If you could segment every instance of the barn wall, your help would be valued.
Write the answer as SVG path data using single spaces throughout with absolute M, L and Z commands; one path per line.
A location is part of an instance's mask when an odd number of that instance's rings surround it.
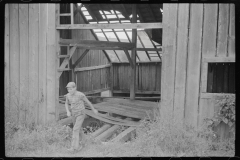
M 7 121 L 12 121 L 30 125 L 44 123 L 55 120 L 55 107 L 58 95 L 55 90 L 56 86 L 56 67 L 55 28 L 55 4 L 6 4 L 5 11 L 5 116 Z
M 169 116 L 175 119 L 179 122 L 184 122 L 193 126 L 199 126 L 202 124 L 202 120 L 207 117 L 212 117 L 217 109 L 215 105 L 215 93 L 207 93 L 207 83 L 208 63 L 215 62 L 235 62 L 235 8 L 234 4 L 189 4 L 163 4 L 163 10 L 164 14 L 163 21 L 164 26 L 163 31 L 163 53 L 161 90 L 162 108 L 167 111 Z
M 109 79 L 110 69 L 109 67 L 107 68 L 97 69 L 93 70 L 81 71 L 75 72 L 76 76 L 76 81 L 78 91 L 87 92 L 100 89 L 107 88 L 109 87 Z M 90 50 L 85 56 L 81 62 L 76 66 L 76 68 L 80 68 L 94 66 L 109 64 L 109 62 L 102 50 Z M 61 38 L 77 39 L 82 40 L 96 40 L 96 39 L 90 30 L 67 30 L 71 32 L 69 32 L 64 34 L 61 34 Z M 67 91 L 65 87 L 70 80 L 71 80 L 71 76 L 72 76 L 70 71 L 64 71 L 63 75 L 60 78 L 60 95 L 63 95 L 67 93 Z M 73 56 L 72 55 L 72 60 L 71 62 L 73 65 L 84 52 L 86 50 L 77 48 Z M 74 24 L 85 24 L 83 17 L 78 12 L 74 17 Z M 71 22 L 69 18 L 64 18 L 64 16 L 61 23 L 65 22 L 66 24 Z
M 138 92 L 151 91 L 159 91 L 160 94 L 161 74 L 161 63 L 138 63 L 136 66 L 136 91 Z M 131 76 L 131 68 L 129 64 L 130 63 L 113 63 L 113 90 L 129 92 L 130 84 L 131 83 L 129 80 Z
M 109 79 L 108 79 L 110 72 L 110 67 L 106 68 L 91 70 L 86 71 L 76 72 L 77 84 L 78 89 L 81 91 L 86 92 L 94 90 L 96 90 L 109 87 Z M 90 50 L 80 63 L 75 67 L 78 68 L 103 65 L 109 64 L 109 62 L 107 58 L 102 50 Z M 96 39 L 90 30 L 73 30 L 72 32 L 73 38 L 72 36 L 73 39 L 92 40 L 96 40 Z M 82 16 L 79 13 L 75 15 L 74 19 L 74 23 L 77 24 L 83 24 L 85 23 Z M 84 51 L 83 49 L 77 49 L 77 54 L 74 55 L 73 59 L 73 63 L 81 56 Z

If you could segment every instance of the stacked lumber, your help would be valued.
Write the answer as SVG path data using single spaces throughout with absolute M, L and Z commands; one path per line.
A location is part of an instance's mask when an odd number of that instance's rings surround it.
M 95 108 L 100 112 L 96 115 L 92 112 L 89 106 L 86 106 L 85 113 L 89 116 L 97 119 L 106 123 L 103 126 L 91 134 L 93 138 L 94 137 L 96 141 L 102 141 L 119 142 L 117 141 L 123 142 L 128 141 L 131 137 L 131 135 L 136 133 L 136 127 L 140 125 L 140 120 L 148 116 L 153 117 L 153 110 L 157 108 L 157 103 L 152 102 L 148 102 L 136 100 L 121 99 L 115 98 L 103 98 L 100 103 L 93 104 Z M 60 96 L 59 110 L 60 118 L 66 116 L 66 112 L 64 104 L 65 102 L 65 98 Z M 59 121 L 60 124 L 65 125 L 72 123 L 72 118 L 68 117 L 63 119 Z M 116 117 L 111 116 L 113 114 L 120 115 Z M 138 119 L 138 121 L 134 121 L 133 118 Z M 125 126 L 123 130 L 122 130 L 121 126 Z M 117 133 L 118 130 L 121 133 Z

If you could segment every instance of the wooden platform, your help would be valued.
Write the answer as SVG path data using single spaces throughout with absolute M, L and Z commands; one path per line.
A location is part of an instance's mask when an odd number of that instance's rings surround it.
M 127 117 L 138 119 L 142 119 L 146 117 L 149 118 L 153 117 L 153 113 L 154 109 L 158 110 L 158 103 L 156 102 L 150 102 L 137 100 L 133 100 L 116 98 L 104 98 L 100 99 L 97 99 L 98 103 L 92 105 L 97 109 L 97 110 L 103 113 L 108 113 L 108 115 L 114 114 L 122 116 Z M 59 103 L 59 107 L 60 119 L 66 115 L 66 109 L 65 111 L 64 101 L 61 102 L 63 103 Z M 107 115 L 100 114 L 101 116 L 102 117 L 107 118 Z M 90 109 L 90 107 L 86 106 L 86 109 Z M 109 115 L 108 120 L 110 117 Z
M 99 111 L 99 115 L 95 115 L 91 110 L 89 106 L 86 106 L 85 112 L 87 115 L 97 119 L 106 123 L 105 125 L 100 128 L 92 134 L 95 139 L 101 141 L 106 141 L 110 137 L 122 126 L 126 126 L 128 127 L 117 136 L 113 139 L 111 139 L 112 142 L 121 141 L 126 141 L 130 138 L 132 133 L 134 133 L 136 128 L 140 123 L 139 121 L 145 118 L 152 119 L 154 111 L 158 111 L 158 103 L 145 101 L 114 98 L 99 98 L 97 99 L 91 99 L 89 100 L 96 104 L 92 105 Z M 64 103 L 64 99 L 61 98 L 61 103 L 59 103 L 59 108 L 60 120 L 59 122 L 64 125 L 68 124 L 72 122 L 72 117 L 65 118 L 63 117 L 67 117 Z

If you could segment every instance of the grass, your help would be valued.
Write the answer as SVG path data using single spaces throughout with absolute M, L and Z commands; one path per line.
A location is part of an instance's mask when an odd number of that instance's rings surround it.
M 11 157 L 27 157 L 25 156 L 34 157 L 116 157 L 147 157 L 176 156 L 180 157 L 197 156 L 234 156 L 235 152 L 234 139 L 230 139 L 223 141 L 216 139 L 213 132 L 208 128 L 204 127 L 200 130 L 194 130 L 192 127 L 182 126 L 175 122 L 166 119 L 157 114 L 154 120 L 150 121 L 146 120 L 142 121 L 140 126 L 136 129 L 136 136 L 132 137 L 131 141 L 124 143 L 117 142 L 113 143 L 106 143 L 96 142 L 90 137 L 89 131 L 84 138 L 86 144 L 82 151 L 78 153 L 70 154 L 65 150 L 70 146 L 72 130 L 69 126 L 61 126 L 57 124 L 51 124 L 43 126 L 37 126 L 29 128 L 11 123 L 7 123 L 5 126 L 5 140 L 6 156 Z M 124 129 L 122 128 L 118 130 Z

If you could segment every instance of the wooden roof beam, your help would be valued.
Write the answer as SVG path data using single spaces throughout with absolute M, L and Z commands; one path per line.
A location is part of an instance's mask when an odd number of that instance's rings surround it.
M 115 7 L 113 5 L 109 4 L 112 9 L 113 7 L 113 10 L 118 19 L 119 23 L 121 23 L 120 17 L 119 19 L 117 12 L 116 14 Z M 125 29 L 123 29 L 123 30 L 127 37 L 130 43 L 131 43 L 131 40 Z M 140 59 L 137 53 L 136 55 L 137 57 L 140 62 Z M 123 14 L 122 13 L 122 15 L 123 15 Z M 129 18 L 128 19 L 129 21 Z M 115 32 L 115 31 L 114 30 L 114 32 Z M 119 41 L 120 41 L 120 40 L 119 39 Z
M 103 14 L 110 25 L 110 22 L 107 16 L 104 12 L 101 5 L 102 4 L 98 4 L 99 8 L 102 10 Z M 119 42 L 120 42 L 120 39 L 119 38 L 113 29 L 112 30 L 113 32 Z
M 81 7 L 84 5 L 82 5 L 80 6 L 78 11 L 81 16 L 86 24 L 88 23 L 87 19 L 86 18 L 83 14 L 81 10 Z M 112 63 L 112 61 L 108 54 L 107 54 L 105 50 L 103 50 L 103 52 L 107 58 L 110 63 Z M 97 36 L 94 32 L 93 30 L 90 30 L 93 35 L 97 41 L 98 40 L 99 40 Z
M 128 12 L 125 7 L 124 4 L 121 5 L 123 9 L 128 14 Z M 146 51 L 145 52 L 150 61 L 151 61 L 150 56 L 148 55 L 148 52 Z M 137 51 L 136 54 L 140 62 L 140 59 L 138 55 Z M 140 41 L 140 43 L 142 44 L 143 47 L 144 47 L 143 43 Z M 136 4 L 136 10 L 138 8 Z M 137 36 L 140 39 L 140 37 L 138 36 L 138 33 Z M 128 17 L 131 22 L 131 19 Z M 136 21 L 137 21 L 137 17 L 136 17 Z M 137 14 L 137 11 L 136 11 L 136 14 Z M 137 16 L 137 15 L 136 16 Z M 139 17 L 140 18 L 140 17 Z M 137 32 L 137 31 L 136 31 Z
M 163 23 L 128 23 L 122 23 L 120 24 L 83 24 L 65 25 L 59 25 L 55 28 L 58 29 L 158 29 L 163 27 L 162 24 Z
M 100 3 L 99 5 L 98 3 L 99 8 L 101 9 L 103 14 L 108 22 L 110 24 L 109 20 L 102 8 Z M 119 42 L 120 42 L 120 39 L 119 38 L 113 29 L 112 30 L 113 32 Z M 114 52 L 121 63 L 121 60 L 118 55 L 116 51 L 114 49 Z M 107 37 L 104 31 L 103 32 L 104 34 L 106 38 L 107 38 Z
M 155 49 L 157 49 L 157 48 L 153 41 L 148 32 L 145 31 L 145 32 L 149 38 L 149 39 L 151 42 Z M 139 14 L 140 21 L 144 21 L 143 18 L 144 17 L 140 14 L 142 13 L 140 12 L 138 7 L 137 6 L 137 10 Z M 161 57 L 159 52 L 157 50 L 157 54 L 161 61 Z M 150 7 L 150 6 L 149 5 L 149 7 Z M 154 18 L 155 20 L 155 17 Z
M 93 48 L 93 49 L 96 48 L 104 49 L 109 48 L 110 50 L 110 48 L 114 50 L 114 49 L 121 50 L 129 50 L 135 47 L 133 43 L 119 42 L 102 41 L 89 40 L 85 40 L 69 39 L 60 39 L 59 42 L 60 45 L 64 45 L 75 46 L 82 48 L 90 49 Z
M 99 20 L 98 19 L 92 11 L 88 6 L 85 6 L 85 7 L 92 16 L 97 22 L 99 25 Z M 101 30 L 104 36 L 107 40 L 108 42 L 109 40 L 106 34 L 103 30 L 102 28 Z M 119 61 L 121 62 L 121 61 L 118 55 L 114 49 L 114 52 Z M 106 52 L 106 54 L 107 54 L 107 53 Z

